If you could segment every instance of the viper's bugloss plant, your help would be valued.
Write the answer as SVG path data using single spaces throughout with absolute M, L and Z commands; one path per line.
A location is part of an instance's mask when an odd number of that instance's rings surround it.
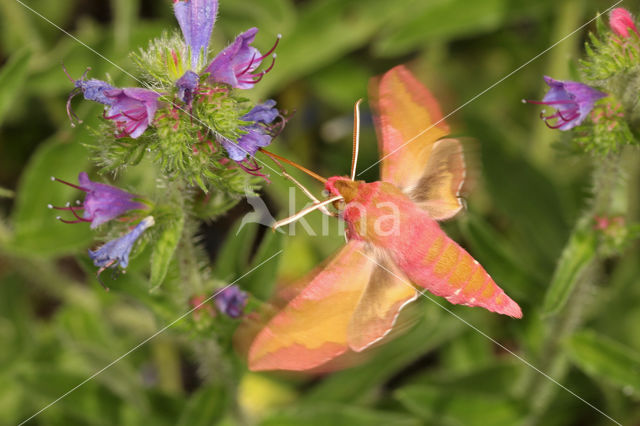
M 457 2 L 433 2 L 365 0 L 217 0 L 182 1 L 68 1 L 1 2 L 0 109 L 0 333 L 4 344 L 1 397 L 3 424 L 82 424 L 364 424 L 577 424 L 638 423 L 640 337 L 635 326 L 640 320 L 639 167 L 637 140 L 638 9 L 618 9 L 578 32 L 505 81 L 500 77 L 587 21 L 598 1 L 509 2 L 506 14 L 503 2 L 466 2 L 463 14 Z M 445 120 L 478 141 L 482 152 L 482 190 L 469 198 L 470 212 L 445 226 L 523 308 L 524 320 L 513 321 L 457 305 L 451 313 L 424 299 L 403 310 L 395 325 L 407 333 L 392 333 L 363 354 L 348 353 L 335 372 L 330 365 L 307 376 L 247 371 L 247 346 L 271 315 L 300 293 L 300 277 L 342 242 L 340 222 L 316 213 L 297 225 L 295 238 L 263 229 L 302 207 L 302 194 L 272 174 L 268 185 L 260 146 L 280 143 L 284 102 L 301 110 L 288 145 L 264 148 L 285 157 L 291 154 L 324 176 L 349 171 L 352 102 L 365 95 L 366 79 L 410 58 L 419 58 L 416 76 L 423 80 L 426 63 L 443 114 L 500 79 L 494 90 Z M 381 165 L 364 172 L 377 158 L 371 115 L 363 114 L 358 178 L 373 182 Z M 24 7 L 31 8 L 114 62 L 107 64 Z M 306 318 L 288 328 L 304 335 L 321 325 Z M 331 237 L 308 236 L 304 230 L 326 228 Z M 522 97 L 543 101 L 546 105 L 517 105 Z M 283 31 L 275 66 L 271 48 Z M 312 181 L 292 170 L 291 183 Z M 253 197 L 262 185 L 268 188 L 268 199 Z M 494 17 L 489 32 L 480 17 Z M 63 56 L 71 82 L 60 71 Z M 322 313 L 329 320 L 339 304 Z
M 637 133 L 640 128 L 640 111 L 637 100 L 637 94 L 640 90 L 640 39 L 635 22 L 630 12 L 622 8 L 616 8 L 609 13 L 609 29 L 598 19 L 598 36 L 590 32 L 589 41 L 585 46 L 586 58 L 580 62 L 583 82 L 559 81 L 545 76 L 546 83 L 551 87 L 542 101 L 524 101 L 539 104 L 555 108 L 555 113 L 545 115 L 546 111 L 542 112 L 541 117 L 549 127 L 564 131 L 574 129 L 573 146 L 576 150 L 604 155 L 620 152 L 623 146 L 638 143 Z
M 588 312 L 588 303 L 601 284 L 607 262 L 617 260 L 634 240 L 639 237 L 638 226 L 628 220 L 628 184 L 622 155 L 639 143 L 640 125 L 640 110 L 637 105 L 640 91 L 640 39 L 634 19 L 627 9 L 615 8 L 609 14 L 609 28 L 598 18 L 598 35 L 591 33 L 586 48 L 586 58 L 580 62 L 581 81 L 558 81 L 545 76 L 549 90 L 541 101 L 525 101 L 554 108 L 553 114 L 542 113 L 541 117 L 550 129 L 564 131 L 574 153 L 591 159 L 592 184 L 589 202 L 578 219 L 557 265 L 541 311 L 548 319 L 540 357 L 543 368 L 552 368 L 565 374 L 567 362 L 558 344 L 571 336 L 592 312 Z M 551 403 L 554 391 L 550 385 L 530 376 L 523 388 L 523 394 L 534 395 L 531 404 L 533 415 L 524 423 L 537 424 L 536 419 Z M 594 311 L 603 308 L 594 306 Z
M 80 78 L 75 79 L 64 69 L 74 86 L 67 101 L 67 113 L 73 126 L 82 122 L 72 109 L 73 98 L 80 94 L 87 100 L 104 105 L 103 124 L 93 131 L 95 141 L 87 141 L 101 172 L 119 172 L 139 164 L 148 157 L 160 184 L 158 194 L 142 197 L 111 185 L 90 180 L 87 172 L 80 173 L 78 185 L 53 179 L 86 193 L 85 201 L 50 208 L 67 212 L 70 217 L 58 219 L 66 223 L 89 222 L 91 228 L 100 232 L 106 244 L 88 253 L 99 273 L 108 268 L 125 268 L 143 247 L 151 247 L 151 284 L 154 289 L 162 284 L 175 257 L 181 257 L 178 267 L 183 275 L 184 308 L 188 306 L 188 294 L 201 294 L 221 286 L 209 280 L 209 269 L 201 248 L 195 241 L 196 218 L 209 219 L 228 210 L 241 198 L 267 180 L 259 162 L 254 157 L 259 148 L 268 146 L 287 122 L 272 99 L 254 105 L 245 95 L 274 67 L 279 35 L 270 50 L 263 54 L 253 44 L 258 32 L 257 28 L 249 28 L 216 55 L 209 54 L 209 43 L 218 13 L 218 0 L 173 0 L 173 7 L 181 32 L 167 32 L 149 43 L 148 48 L 131 55 L 139 70 L 137 81 L 142 87 L 118 87 L 110 82 L 88 77 L 89 68 Z M 241 317 L 248 295 L 233 286 L 214 301 L 219 311 L 233 318 Z M 143 244 L 136 244 L 144 233 Z
M 251 104 L 242 92 L 255 86 L 275 64 L 275 51 L 280 35 L 268 53 L 262 54 L 252 44 L 258 32 L 257 28 L 252 28 L 239 35 L 231 44 L 209 60 L 209 41 L 216 20 L 218 1 L 175 0 L 172 5 L 182 33 L 182 39 L 175 33 L 166 34 L 150 43 L 148 48 L 132 55 L 140 73 L 139 82 L 146 87 L 117 88 L 105 81 L 85 78 L 87 73 L 77 80 L 70 77 L 75 87 L 69 98 L 67 110 L 72 122 L 78 121 L 71 107 L 71 99 L 81 92 L 86 99 L 105 105 L 104 119 L 112 124 L 98 130 L 97 141 L 93 146 L 97 162 L 106 171 L 120 170 L 141 161 L 145 155 L 152 155 L 164 176 L 174 180 L 184 180 L 190 185 L 197 185 L 204 191 L 219 190 L 234 198 L 244 193 L 244 187 L 257 184 L 254 176 L 264 177 L 253 157 L 257 148 L 269 145 L 286 120 L 275 107 L 275 101 L 269 101 L 269 120 L 265 121 L 264 115 L 254 119 L 252 112 L 256 106 Z M 273 54 L 273 59 L 268 67 L 262 67 L 264 60 Z

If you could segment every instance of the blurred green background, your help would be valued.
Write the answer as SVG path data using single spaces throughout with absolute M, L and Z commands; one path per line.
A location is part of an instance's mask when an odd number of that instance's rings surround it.
M 541 309 L 553 272 L 576 220 L 588 199 L 590 161 L 552 147 L 567 136 L 547 129 L 538 118 L 539 109 L 522 104 L 520 99 L 540 99 L 544 92 L 543 74 L 559 79 L 578 78 L 578 61 L 591 24 L 493 87 L 494 84 L 615 3 L 606 1 L 448 0 L 222 0 L 211 47 L 216 52 L 249 26 L 260 27 L 255 46 L 268 50 L 279 32 L 283 35 L 275 67 L 249 95 L 257 100 L 272 98 L 294 115 L 272 148 L 325 176 L 347 173 L 350 164 L 352 109 L 357 98 L 367 98 L 368 79 L 404 62 L 435 92 L 445 114 L 465 105 L 448 120 L 456 133 L 478 140 L 481 173 L 465 215 L 443 226 L 486 267 L 500 286 L 523 307 L 524 319 L 517 321 L 481 310 L 448 305 L 464 322 L 425 299 L 415 305 L 418 322 L 409 332 L 379 349 L 361 366 L 320 377 L 247 373 L 225 338 L 208 338 L 190 316 L 130 354 L 28 423 L 47 425 L 121 425 L 304 424 L 581 425 L 613 424 L 610 420 L 506 351 L 513 351 L 622 424 L 640 423 L 640 298 L 638 246 L 633 244 L 622 257 L 608 262 L 598 287 L 572 299 L 561 315 L 543 315 Z M 74 107 L 86 124 L 71 129 L 64 106 L 72 85 L 61 70 L 62 61 L 74 77 L 91 67 L 90 78 L 110 77 L 120 86 L 136 84 L 114 64 L 134 73 L 129 54 L 163 32 L 178 30 L 169 0 L 61 1 L 25 0 L 26 4 L 113 62 L 109 63 L 14 0 L 0 0 L 0 343 L 0 424 L 18 424 L 116 359 L 190 308 L 186 300 L 169 300 L 162 288 L 150 293 L 145 279 L 144 252 L 106 294 L 96 282 L 85 252 L 95 238 L 85 225 L 68 226 L 57 222 L 47 203 L 63 204 L 74 192 L 48 180 L 51 175 L 70 181 L 92 166 L 83 142 L 92 136 L 87 128 L 99 122 L 100 106 L 76 100 Z M 234 223 L 251 208 L 243 201 L 227 215 L 202 224 L 201 235 L 218 279 L 231 281 L 281 248 L 285 251 L 267 268 L 238 282 L 240 286 L 264 298 L 276 281 L 291 281 L 310 269 L 341 245 L 342 237 L 274 236 L 249 225 L 236 237 Z M 275 217 L 287 216 L 288 184 L 276 176 L 263 192 Z M 625 152 L 630 190 L 629 222 L 639 220 L 637 152 Z M 364 170 L 377 160 L 375 134 L 365 110 L 359 169 Z M 119 182 L 134 188 L 153 188 L 143 165 L 121 176 Z M 319 195 L 321 187 L 292 171 Z M 640 2 L 621 3 L 633 12 L 640 12 Z M 377 180 L 376 167 L 363 174 L 365 180 Z M 319 212 L 308 219 L 318 227 L 321 220 Z

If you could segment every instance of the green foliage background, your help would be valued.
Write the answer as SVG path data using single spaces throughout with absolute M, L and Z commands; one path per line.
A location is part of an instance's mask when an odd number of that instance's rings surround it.
M 418 322 L 409 332 L 377 350 L 364 365 L 314 379 L 293 375 L 248 373 L 225 339 L 205 336 L 190 315 L 148 342 L 36 417 L 28 424 L 161 425 L 261 424 L 265 425 L 328 424 L 556 425 L 607 424 L 611 421 L 525 364 L 523 358 L 623 425 L 640 422 L 640 281 L 639 247 L 636 243 L 608 264 L 596 287 L 575 295 L 567 288 L 589 251 L 589 242 L 575 234 L 564 252 L 576 220 L 588 202 L 591 159 L 570 155 L 560 144 L 566 135 L 546 129 L 534 107 L 521 105 L 521 98 L 540 99 L 544 91 L 543 74 L 560 79 L 575 78 L 588 26 L 527 65 L 519 67 L 614 3 L 606 1 L 452 0 L 222 0 L 211 47 L 216 51 L 249 26 L 261 28 L 256 45 L 263 50 L 272 44 L 277 33 L 283 34 L 275 69 L 249 94 L 257 100 L 273 97 L 294 115 L 272 149 L 326 176 L 347 173 L 350 162 L 351 112 L 355 99 L 365 98 L 368 79 L 404 62 L 436 93 L 446 114 L 464 105 L 449 120 L 454 129 L 479 141 L 480 180 L 468 201 L 468 213 L 444 227 L 484 265 L 499 285 L 523 307 L 524 319 L 516 321 L 481 310 L 439 303 L 456 313 L 457 318 L 427 299 L 416 303 Z M 143 250 L 108 294 L 99 287 L 85 252 L 95 238 L 86 225 L 61 225 L 46 204 L 66 202 L 75 192 L 48 179 L 52 175 L 70 181 L 91 165 L 85 143 L 99 122 L 100 107 L 87 102 L 73 103 L 84 124 L 71 129 L 63 105 L 72 86 L 60 69 L 61 60 L 75 77 L 91 65 L 93 78 L 108 74 L 118 86 L 134 84 L 115 64 L 132 71 L 134 66 L 128 55 L 165 31 L 178 29 L 168 1 L 114 0 L 107 2 L 30 0 L 24 2 L 113 62 L 106 61 L 13 0 L 0 0 L 0 340 L 0 424 L 18 424 L 188 311 L 188 300 L 172 298 L 170 289 L 149 290 L 147 250 Z M 251 209 L 243 201 L 229 213 L 203 225 L 201 234 L 217 279 L 231 282 L 282 248 L 284 254 L 238 283 L 262 298 L 276 282 L 296 279 L 340 246 L 342 237 L 280 236 L 249 225 L 237 236 L 233 224 Z M 623 155 L 629 184 L 629 223 L 639 221 L 640 157 L 629 148 Z M 264 190 L 275 217 L 287 216 L 288 183 L 275 176 Z M 120 185 L 151 193 L 160 191 L 144 164 L 117 177 Z M 362 136 L 361 171 L 375 162 L 378 156 L 372 125 L 367 121 Z M 640 2 L 625 1 L 622 6 L 640 13 Z M 318 194 L 322 188 L 292 172 Z M 378 178 L 375 167 L 363 175 L 368 181 Z M 561 257 L 565 269 L 553 274 Z M 319 213 L 309 219 L 319 229 Z

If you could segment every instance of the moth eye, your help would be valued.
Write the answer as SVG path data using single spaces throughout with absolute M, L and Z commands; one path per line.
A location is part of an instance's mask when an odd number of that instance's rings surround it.
M 328 190 L 324 189 L 323 189 L 321 194 L 322 194 L 323 197 L 328 197 L 330 194 Z

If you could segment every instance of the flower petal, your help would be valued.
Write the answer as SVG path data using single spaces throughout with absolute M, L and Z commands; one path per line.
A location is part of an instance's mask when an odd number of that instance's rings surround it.
M 248 294 L 235 285 L 231 285 L 221 290 L 215 295 L 214 300 L 217 309 L 222 313 L 232 318 L 238 318 L 242 315 L 248 299 Z
M 178 89 L 178 98 L 183 102 L 190 105 L 193 98 L 193 95 L 199 83 L 199 75 L 189 69 L 175 84 Z
M 638 35 L 638 31 L 633 18 L 630 12 L 623 8 L 615 8 L 610 12 L 609 17 L 609 23 L 611 28 L 614 33 L 624 38 L 628 38 L 630 35 L 629 31 L 630 29 Z
M 135 139 L 143 134 L 153 120 L 158 107 L 158 100 L 160 94 L 151 90 L 140 88 L 126 88 L 107 91 L 104 93 L 112 99 L 112 104 L 105 118 L 115 121 L 118 132 L 118 137 L 128 136 Z
M 105 184 L 91 181 L 85 172 L 80 172 L 78 179 L 81 187 L 87 190 L 87 194 L 83 204 L 84 212 L 84 218 L 91 220 L 91 228 L 94 229 L 98 226 L 115 218 L 131 210 L 143 209 L 147 206 L 133 200 L 136 196 L 124 190 Z
M 255 48 L 251 46 L 257 33 L 258 29 L 254 27 L 241 34 L 228 46 L 215 57 L 205 70 L 209 75 L 209 79 L 214 81 L 228 84 L 235 88 L 247 89 L 252 88 L 255 83 L 251 81 L 254 77 L 251 74 L 260 64 L 262 60 L 260 52 Z
M 190 48 L 191 52 L 191 65 L 192 69 L 197 69 L 200 62 L 201 55 L 206 55 L 210 38 L 216 19 L 218 8 L 218 0 L 174 0 L 174 12 L 182 31 L 185 41 Z
M 95 251 L 88 250 L 89 255 L 95 265 L 102 268 L 119 266 L 125 269 L 128 265 L 129 257 L 133 245 L 146 229 L 156 224 L 152 216 L 148 216 L 139 223 L 133 230 L 121 237 L 106 243 L 101 247 Z

